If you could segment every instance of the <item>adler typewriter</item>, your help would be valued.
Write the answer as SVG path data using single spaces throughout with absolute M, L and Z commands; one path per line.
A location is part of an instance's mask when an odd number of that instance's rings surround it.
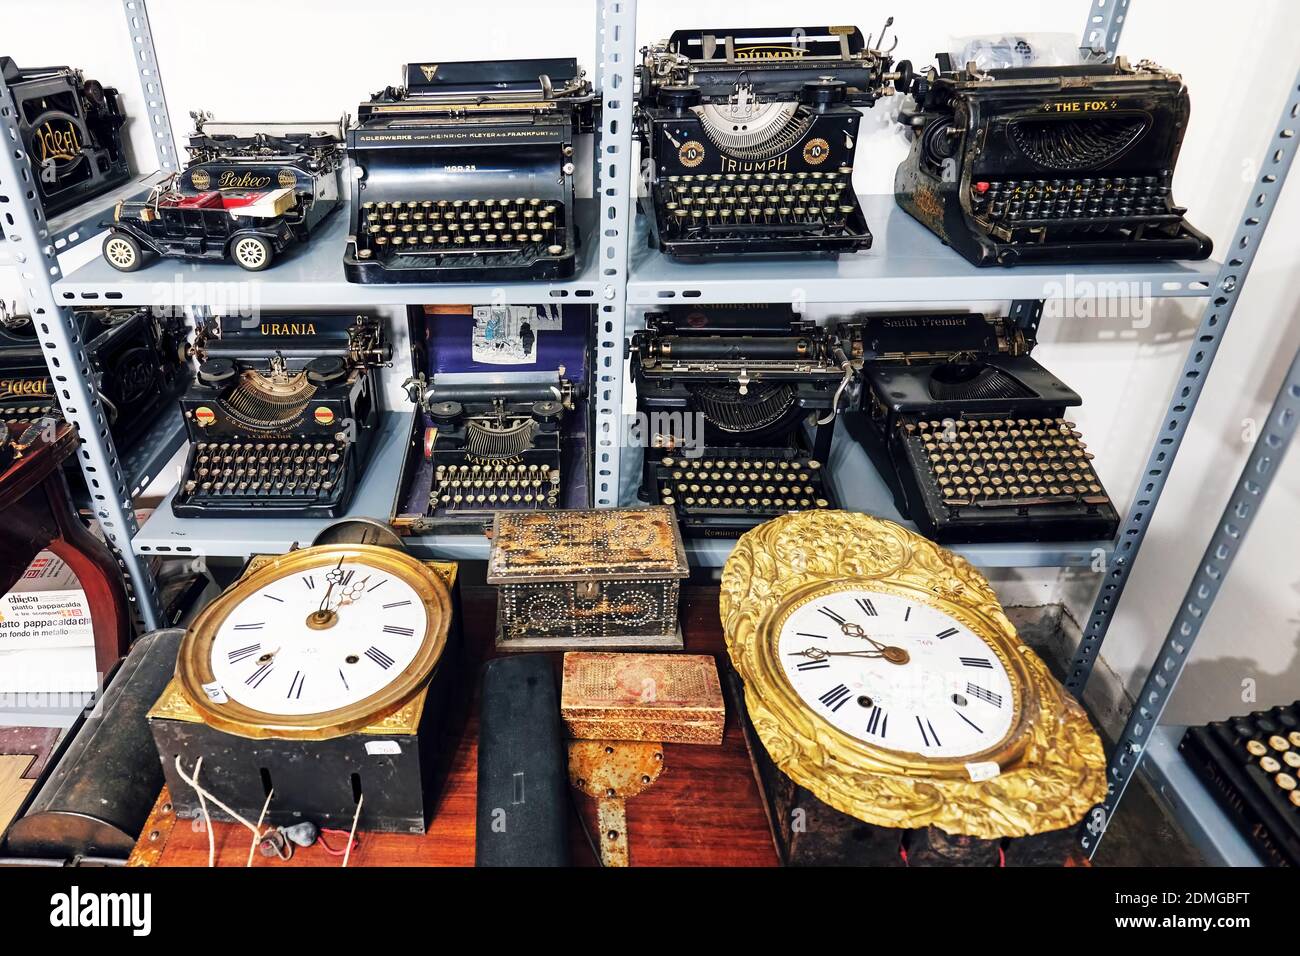
M 0 57 L 4 82 L 12 91 L 17 109 L 16 120 L 46 215 L 51 216 L 127 182 L 130 177 L 120 135 L 125 119 L 118 90 L 88 79 L 79 71 L 65 66 L 21 69 L 9 57 Z
M 579 235 L 574 220 L 574 135 L 591 130 L 596 97 L 575 59 L 540 59 L 408 64 L 403 88 L 387 87 L 358 108 L 358 125 L 348 132 L 348 151 L 357 170 L 344 263 L 346 277 L 353 282 L 460 282 L 562 278 L 574 274 Z
M 1201 777 L 1231 818 L 1270 866 L 1300 866 L 1300 700 L 1292 704 L 1188 729 L 1179 746 L 1193 772 Z
M 857 107 L 873 105 L 879 97 L 893 93 L 893 83 L 910 81 L 910 66 L 904 62 L 892 73 L 890 54 L 874 47 L 855 26 L 675 31 L 668 40 L 643 50 L 637 123 L 644 150 L 651 162 L 652 178 L 641 204 L 651 223 L 650 244 L 674 258 L 794 252 L 844 253 L 869 248 L 872 238 L 851 181 L 861 115 Z
M 1112 64 L 1008 68 L 983 72 L 971 65 L 953 71 L 946 55 L 939 56 L 941 69 L 915 79 L 911 88 L 916 108 L 900 110 L 899 120 L 911 130 L 911 151 L 896 172 L 895 195 L 900 206 L 975 265 L 1207 258 L 1212 242 L 1189 224 L 1171 196 L 1172 177 L 1189 116 L 1189 96 L 1180 76 L 1145 61 L 1132 68 L 1122 57 Z
M 824 472 L 838 411 L 855 377 L 854 369 L 835 336 L 802 319 L 787 306 L 672 307 L 665 313 L 647 315 L 647 329 L 633 335 L 631 369 L 647 439 L 640 496 L 651 503 L 674 506 L 684 536 L 732 538 L 773 517 L 792 511 L 837 507 Z M 811 419 L 812 440 L 804 432 Z
M 172 500 L 172 512 L 179 517 L 279 516 L 336 517 L 346 510 L 360 472 L 364 466 L 379 415 L 377 369 L 392 356 L 377 319 L 339 315 L 266 315 L 254 319 L 226 316 L 206 320 L 198 330 L 192 350 L 199 363 L 196 378 L 181 400 L 190 446 L 179 486 Z
M 914 522 L 923 534 L 940 543 L 1108 539 L 1117 531 L 1119 517 L 1091 463 L 1092 458 L 1073 423 L 1064 418 L 1066 408 L 1081 404 L 1081 398 L 1028 355 L 1035 342 L 1010 320 L 989 320 L 978 314 L 928 315 L 873 316 L 857 327 L 841 330 L 853 354 L 863 359 L 861 413 L 846 415 L 846 427 L 865 449 L 892 491 L 900 514 Z

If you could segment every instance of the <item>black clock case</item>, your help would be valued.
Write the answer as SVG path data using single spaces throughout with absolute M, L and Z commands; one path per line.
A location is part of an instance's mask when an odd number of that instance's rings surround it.
M 249 739 L 220 731 L 204 723 L 154 717 L 149 720 L 163 766 L 164 777 L 178 818 L 196 819 L 202 816 L 197 792 L 178 775 L 175 763 L 178 754 L 187 775 L 192 775 L 195 762 L 202 756 L 199 784 L 250 821 L 256 822 L 271 788 L 275 789 L 263 825 L 287 826 L 308 820 L 320 827 L 351 830 L 359 798 L 364 796 L 357 831 L 423 834 L 428 828 L 445 772 L 446 751 L 439 743 L 450 735 L 449 723 L 461 718 L 453 704 L 458 701 L 463 649 L 458 582 L 451 587 L 452 617 L 447 646 L 432 677 L 415 734 L 353 733 L 329 740 Z M 206 810 L 214 820 L 236 822 L 209 799 Z

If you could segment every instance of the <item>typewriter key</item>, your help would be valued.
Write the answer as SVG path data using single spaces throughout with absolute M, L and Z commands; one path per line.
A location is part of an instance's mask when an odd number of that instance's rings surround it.
M 1274 778 L 1275 783 L 1281 788 L 1286 791 L 1296 791 L 1297 787 L 1297 779 L 1290 774 L 1283 772 L 1279 772 Z
M 1260 758 L 1259 765 L 1261 769 L 1270 774 L 1277 773 L 1281 768 L 1281 764 L 1274 758 L 1270 756 L 1265 756 Z

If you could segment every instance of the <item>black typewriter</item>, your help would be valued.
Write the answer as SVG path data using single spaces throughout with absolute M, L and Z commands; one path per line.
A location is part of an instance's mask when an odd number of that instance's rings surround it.
M 66 67 L 20 68 L 9 57 L 0 57 L 0 70 L 15 99 L 19 133 L 31 165 L 45 214 L 51 216 L 127 182 L 130 176 L 120 135 L 125 119 L 118 90 L 85 78 L 81 71 Z
M 651 223 L 651 245 L 676 258 L 794 252 L 843 253 L 869 248 L 872 238 L 851 181 L 862 106 L 872 106 L 879 97 L 893 93 L 893 81 L 910 82 L 910 66 L 903 62 L 891 73 L 892 58 L 865 40 L 857 27 L 790 27 L 675 31 L 667 41 L 642 50 L 637 126 L 653 173 L 641 203 Z
M 408 64 L 403 88 L 388 87 L 358 107 L 358 124 L 348 133 L 348 151 L 357 172 L 352 198 L 350 229 L 344 260 L 346 277 L 353 282 L 460 282 L 564 278 L 574 274 L 579 234 L 575 222 L 574 135 L 591 130 L 596 97 L 575 59 L 540 59 Z
M 1179 746 L 1192 770 L 1201 777 L 1238 827 L 1270 866 L 1300 866 L 1300 700 L 1292 704 L 1188 729 Z
M 836 418 L 845 392 L 854 382 L 854 370 L 835 336 L 802 319 L 787 306 L 704 306 L 671 308 L 665 313 L 647 315 L 647 329 L 633 335 L 631 369 L 646 447 L 640 496 L 647 502 L 674 506 L 683 535 L 699 537 L 733 537 L 777 515 L 795 511 L 837 507 L 824 473 Z M 813 424 L 811 441 L 804 425 Z
M 1110 539 L 1115 533 L 1120 519 L 1091 463 L 1092 458 L 1073 423 L 1064 418 L 1067 408 L 1081 404 L 1081 398 L 1028 355 L 1035 342 L 1008 319 L 989 320 L 978 314 L 876 316 L 840 330 L 852 355 L 863 359 L 861 413 L 846 415 L 846 427 L 863 446 L 893 492 L 899 512 L 935 542 L 948 543 Z
M 181 400 L 190 446 L 179 487 L 172 501 L 172 512 L 179 517 L 335 517 L 344 513 L 367 457 L 379 415 L 377 368 L 392 356 L 377 319 L 339 315 L 265 315 L 259 318 L 221 317 L 206 321 L 198 330 L 192 350 L 199 362 L 196 379 Z
M 434 528 L 479 532 L 491 525 L 495 512 L 515 510 L 550 510 L 564 507 L 566 486 L 562 472 L 570 450 L 566 448 L 566 422 L 585 392 L 583 384 L 566 379 L 563 371 L 512 373 L 508 376 L 482 372 L 444 373 L 428 378 L 422 373 L 406 382 L 407 392 L 428 417 L 422 453 L 433 473 L 426 513 L 418 523 L 420 530 Z
M 1133 68 L 1121 57 L 1116 63 L 980 70 L 971 65 L 953 71 L 946 55 L 940 55 L 941 70 L 916 78 L 911 87 L 916 108 L 900 110 L 899 120 L 911 130 L 911 151 L 896 173 L 895 192 L 899 205 L 975 265 L 1207 258 L 1212 242 L 1186 222 L 1184 208 L 1175 204 L 1171 194 L 1172 177 L 1191 109 L 1182 77 L 1145 61 Z

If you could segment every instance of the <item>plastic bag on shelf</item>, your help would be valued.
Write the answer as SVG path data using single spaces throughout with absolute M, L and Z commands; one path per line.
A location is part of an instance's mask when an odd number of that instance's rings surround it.
M 1084 63 L 1086 59 L 1075 34 L 1061 33 L 1023 33 L 995 35 L 972 35 L 950 38 L 949 51 L 954 67 L 960 68 L 973 61 L 981 70 L 1001 69 L 1034 66 L 1058 66 Z

